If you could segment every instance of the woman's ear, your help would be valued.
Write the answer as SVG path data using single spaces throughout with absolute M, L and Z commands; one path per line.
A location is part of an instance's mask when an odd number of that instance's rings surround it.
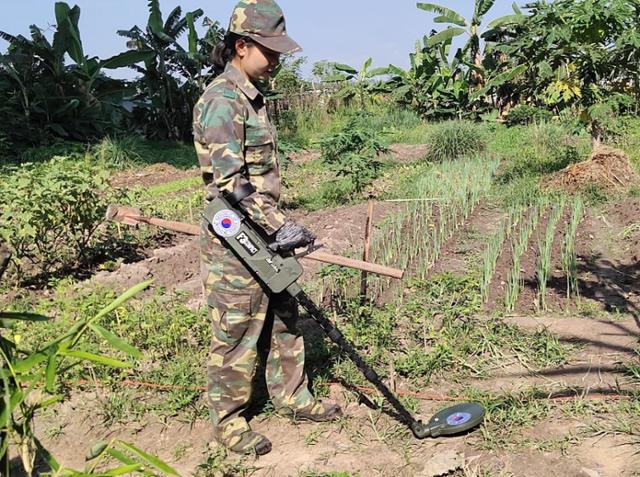
M 235 45 L 236 53 L 240 58 L 244 58 L 247 54 L 248 47 L 248 43 L 244 38 L 240 38 L 236 40 Z

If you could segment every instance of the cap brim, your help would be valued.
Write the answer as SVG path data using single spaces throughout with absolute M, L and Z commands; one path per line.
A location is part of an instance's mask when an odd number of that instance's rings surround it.
M 288 36 L 284 35 L 269 37 L 261 36 L 250 33 L 249 37 L 253 40 L 269 49 L 282 54 L 290 54 L 302 51 L 302 48 L 292 39 Z

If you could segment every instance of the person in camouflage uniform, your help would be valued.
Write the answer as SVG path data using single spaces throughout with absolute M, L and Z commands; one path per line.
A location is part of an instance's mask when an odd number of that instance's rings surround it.
M 280 53 L 292 53 L 301 49 L 286 33 L 284 17 L 280 7 L 272 0 L 242 0 L 235 7 L 225 41 L 214 51 L 214 60 L 224 71 L 206 89 L 194 109 L 194 139 L 209 202 L 221 194 L 233 194 L 240 199 L 239 206 L 253 223 L 274 239 L 281 250 L 289 250 L 306 245 L 316 238 L 306 228 L 287 219 L 278 206 L 280 187 L 276 132 L 269 119 L 264 96 L 256 85 L 273 74 L 279 63 Z M 243 414 L 249 404 L 256 364 L 258 340 L 262 333 L 271 333 L 265 372 L 268 390 L 273 403 L 280 413 L 294 417 L 319 421 L 334 419 L 342 413 L 337 405 L 318 401 L 310 393 L 304 367 L 304 342 L 296 327 L 298 313 L 296 303 L 288 295 L 267 293 L 230 250 L 225 248 L 210 231 L 206 220 L 202 223 L 201 242 L 202 279 L 212 320 L 213 333 L 207 366 L 208 380 L 208 400 L 216 440 L 235 452 L 265 454 L 271 450 L 271 444 L 267 438 L 251 430 Z

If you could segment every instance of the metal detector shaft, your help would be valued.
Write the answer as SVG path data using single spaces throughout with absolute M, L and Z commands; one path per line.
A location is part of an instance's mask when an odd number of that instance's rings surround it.
M 383 382 L 375 370 L 366 363 L 358 353 L 355 348 L 336 327 L 304 292 L 297 283 L 294 283 L 287 288 L 287 290 L 300 306 L 305 309 L 314 320 L 319 324 L 330 339 L 347 355 L 363 374 L 368 381 L 376 387 L 397 412 L 401 418 L 409 427 L 415 436 L 420 439 L 428 437 L 430 433 L 429 427 L 424 425 L 422 421 L 416 420 L 406 408 Z
M 383 382 L 378 374 L 363 360 L 354 347 L 305 293 L 297 282 L 303 271 L 295 257 L 275 253 L 266 238 L 244 218 L 241 211 L 234 210 L 225 198 L 219 197 L 208 205 L 203 214 L 209 225 L 210 231 L 216 235 L 260 281 L 264 287 L 274 293 L 288 292 L 310 315 L 321 327 L 328 336 L 354 363 L 364 375 L 382 394 L 397 412 L 401 421 L 407 424 L 417 438 L 433 437 L 463 432 L 480 423 L 485 411 L 476 404 L 463 404 L 438 412 L 426 425 L 414 418 L 406 408 Z

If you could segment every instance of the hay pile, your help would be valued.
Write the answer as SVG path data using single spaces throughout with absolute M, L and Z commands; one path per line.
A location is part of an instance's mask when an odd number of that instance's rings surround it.
M 591 157 L 587 161 L 571 165 L 543 179 L 543 187 L 550 189 L 559 189 L 572 192 L 583 189 L 588 185 L 593 185 L 612 192 L 624 192 L 631 186 L 640 183 L 640 178 L 633 168 L 627 156 L 623 151 L 606 146 L 601 145 L 596 147 Z

